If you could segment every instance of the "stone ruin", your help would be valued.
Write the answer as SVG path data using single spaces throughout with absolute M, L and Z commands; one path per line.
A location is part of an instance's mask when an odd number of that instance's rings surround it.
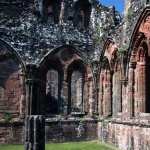
M 93 140 L 98 139 L 105 142 L 113 144 L 123 150 L 146 150 L 150 149 L 150 93 L 150 49 L 150 2 L 147 0 L 126 0 L 125 5 L 124 15 L 120 14 L 116 11 L 115 7 L 108 7 L 104 6 L 97 0 L 0 0 L 0 143 L 25 143 L 25 150 L 45 150 L 45 142 L 55 142 L 74 141 Z

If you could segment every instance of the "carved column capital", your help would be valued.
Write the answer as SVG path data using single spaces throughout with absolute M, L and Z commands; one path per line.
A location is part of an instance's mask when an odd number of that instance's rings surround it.
M 30 82 L 34 82 L 38 80 L 38 69 L 36 65 L 32 64 L 28 64 L 27 66 L 26 64 L 26 81 Z

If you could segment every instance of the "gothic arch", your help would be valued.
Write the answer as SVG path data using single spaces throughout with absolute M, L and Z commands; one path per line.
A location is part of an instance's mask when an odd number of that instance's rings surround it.
M 64 76 L 64 72 L 63 67 L 64 67 L 59 56 L 60 51 L 56 50 L 53 51 L 44 57 L 39 66 L 39 76 L 41 81 L 40 89 L 42 104 L 41 104 L 44 110 L 44 114 L 49 117 L 51 115 L 57 115 L 61 113 L 62 113 L 62 107 L 63 99 L 61 93 L 63 84 Z
M 147 106 L 149 107 L 150 106 L 150 102 L 148 100 L 150 96 L 148 93 L 149 84 L 150 82 L 149 78 L 150 74 L 149 64 L 149 54 L 150 46 L 149 42 L 150 34 L 150 7 L 146 7 L 148 8 L 145 8 L 140 17 L 136 25 L 131 39 L 130 46 L 128 54 L 128 60 L 126 72 L 126 76 L 128 80 L 128 91 L 130 94 L 129 98 L 128 96 L 128 101 L 131 106 L 130 107 L 131 109 L 129 110 L 131 115 L 135 115 L 136 116 L 140 114 L 141 113 L 148 113 L 150 112 Z
M 42 92 L 43 90 L 43 96 L 42 94 L 43 99 L 44 99 L 46 91 L 46 73 L 51 70 L 48 69 L 53 69 L 59 73 L 60 79 L 58 87 L 60 90 L 58 98 L 61 104 L 61 108 L 62 113 L 70 113 L 71 111 L 68 106 L 69 105 L 71 105 L 69 100 L 71 96 L 69 95 L 71 92 L 71 84 L 68 83 L 72 82 L 75 82 L 71 80 L 72 75 L 73 76 L 75 80 L 77 76 L 81 77 L 83 80 L 78 82 L 82 83 L 77 85 L 79 87 L 84 86 L 84 88 L 82 88 L 82 92 L 78 90 L 77 92 L 83 93 L 83 91 L 87 91 L 88 89 L 88 85 L 90 81 L 87 79 L 92 78 L 91 81 L 91 83 L 93 79 L 90 66 L 91 65 L 87 64 L 86 60 L 80 52 L 74 48 L 70 46 L 62 46 L 60 47 L 59 47 L 50 51 L 41 61 L 39 65 L 39 69 L 42 82 L 41 89 Z M 86 102 L 86 104 L 84 102 L 84 104 L 82 103 L 84 106 L 84 113 L 87 112 L 89 112 L 89 104 L 87 104 L 90 101 L 88 100 L 88 96 L 87 94 L 84 98 Z M 82 113 L 83 113 L 83 109 L 79 111 Z M 93 98 L 91 95 L 89 97 Z M 83 103 L 83 98 L 82 97 L 82 101 Z M 58 81 L 54 82 L 57 83 L 57 82 Z M 48 82 L 51 83 L 53 82 Z M 84 92 L 87 93 L 89 92 Z M 91 94 L 93 93 L 92 91 Z M 70 88 L 69 86 L 70 84 Z M 67 111 L 66 109 L 67 107 Z
M 99 78 L 99 111 L 101 115 L 107 116 L 112 114 L 115 116 L 122 112 L 122 81 L 121 83 L 123 76 L 123 66 L 120 54 L 119 54 L 117 46 L 112 39 L 107 39 L 104 45 L 103 51 L 101 57 L 101 64 Z M 105 107 L 103 103 L 107 97 L 107 100 L 109 97 L 109 102 L 108 111 L 103 109 Z M 106 92 L 105 83 L 106 85 L 108 84 L 107 88 L 109 89 L 107 93 Z M 106 77 L 109 78 L 109 82 L 108 79 L 106 82 L 105 79 Z
M 108 58 L 105 56 L 104 55 L 102 62 L 101 71 L 99 77 L 100 75 L 99 84 L 99 105 L 98 103 L 99 107 L 99 114 L 105 117 L 111 116 L 112 114 L 112 75 L 110 66 Z
M 140 39 L 144 36 L 142 35 L 143 33 L 142 28 L 141 28 L 144 23 L 146 18 L 150 15 L 150 7 L 149 6 L 145 8 L 141 14 L 135 26 L 134 30 L 132 34 L 130 43 L 129 48 L 130 48 L 129 51 L 129 55 L 133 49 L 136 45 L 138 41 L 136 40 L 142 40 Z
M 72 51 L 72 52 L 76 54 L 80 57 L 82 58 L 83 62 L 87 63 L 87 59 L 85 58 L 83 53 L 81 51 L 77 50 L 78 49 L 70 45 L 62 45 L 64 46 L 60 46 L 51 50 L 43 57 L 38 65 L 39 66 L 43 66 L 41 65 L 45 63 L 45 62 L 48 58 L 48 57 L 52 56 L 57 53 L 63 49 L 68 49 Z
M 113 70 L 113 67 L 115 63 L 117 56 L 116 58 L 117 54 L 117 46 L 115 42 L 111 39 L 107 39 L 104 45 L 102 55 L 101 53 L 100 61 L 104 61 L 103 60 L 105 56 L 107 58 L 110 65 L 110 69 Z
M 12 116 L 11 117 L 11 119 L 15 118 L 24 117 L 26 113 L 26 108 L 25 110 L 26 102 L 26 98 L 25 79 L 25 75 L 26 69 L 24 64 L 21 58 L 17 52 L 8 44 L 2 40 L 0 38 L 0 66 L 1 70 L 0 75 L 1 76 L 0 81 L 0 105 L 0 118 L 2 118 L 5 120 L 6 115 Z
M 5 49 L 6 47 L 6 51 L 7 49 L 9 53 L 10 52 L 14 57 L 14 59 L 20 63 L 21 67 L 25 73 L 26 67 L 25 69 L 25 64 L 18 52 L 9 44 L 3 40 L 1 38 L 0 40 L 0 45 L 4 47 Z
M 128 55 L 127 65 L 126 70 L 126 77 L 128 76 L 129 64 L 130 61 L 136 61 L 135 58 L 136 60 L 135 56 L 137 52 L 139 45 L 140 47 L 141 42 L 147 40 L 148 37 L 149 39 L 149 34 L 148 34 L 150 30 L 149 29 L 150 25 L 149 22 L 147 23 L 148 20 L 146 19 L 149 18 L 150 14 L 150 8 L 149 6 L 145 8 L 141 14 L 139 18 L 132 34 L 129 46 L 129 50 L 127 55 Z

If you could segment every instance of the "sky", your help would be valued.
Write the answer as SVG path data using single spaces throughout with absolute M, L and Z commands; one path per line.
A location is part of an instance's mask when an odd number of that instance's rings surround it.
M 124 0 L 100 0 L 100 1 L 103 5 L 110 6 L 114 5 L 117 10 L 121 13 L 123 12 L 124 8 Z

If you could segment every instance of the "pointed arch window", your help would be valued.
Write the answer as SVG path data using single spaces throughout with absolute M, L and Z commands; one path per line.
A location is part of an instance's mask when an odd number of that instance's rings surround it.
M 84 98 L 85 84 L 85 67 L 82 62 L 78 61 L 76 61 L 72 63 L 68 68 L 68 113 L 75 114 L 83 114 L 84 110 L 84 102 L 85 96 Z
M 59 76 L 58 71 L 54 70 L 49 70 L 47 73 L 46 85 L 46 89 L 47 105 L 48 113 L 53 114 L 57 114 L 59 111 Z
M 87 28 L 89 26 L 91 11 L 91 3 L 87 0 L 81 1 L 83 0 L 79 0 L 75 3 L 74 10 L 74 25 L 80 28 L 80 29 Z
M 71 106 L 72 112 L 82 112 L 83 110 L 83 87 L 84 83 L 83 78 L 83 73 L 77 70 L 75 71 L 73 71 L 71 78 Z
M 40 0 L 35 0 L 35 8 L 36 14 L 39 16 L 37 17 L 41 17 L 41 20 L 44 21 L 48 21 L 50 23 L 57 23 L 59 22 L 59 18 L 61 6 L 61 1 L 59 0 L 46 0 L 38 1 Z

